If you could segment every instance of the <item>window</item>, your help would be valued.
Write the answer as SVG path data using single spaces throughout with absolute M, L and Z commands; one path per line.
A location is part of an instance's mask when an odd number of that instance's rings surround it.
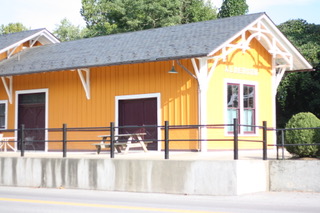
M 6 114 L 7 116 L 7 105 L 6 101 L 0 101 L 0 129 L 6 129 L 7 118 Z
M 232 124 L 235 117 L 236 118 L 239 120 L 239 113 L 240 109 L 239 104 L 239 85 L 237 84 L 228 84 L 228 90 L 227 94 L 228 98 L 227 97 L 228 115 L 228 124 Z M 233 131 L 233 127 L 231 126 L 229 126 L 228 130 L 229 132 Z
M 254 129 L 253 125 L 255 125 L 255 87 L 251 85 L 244 85 L 243 90 L 243 124 L 250 125 L 252 126 L 248 126 L 244 127 L 244 132 L 246 133 L 250 133 L 248 132 L 254 133 Z
M 255 93 L 255 86 L 253 85 L 235 83 L 237 84 L 229 83 L 227 85 L 227 123 L 232 125 L 234 118 L 237 118 L 239 124 L 248 125 L 250 126 L 242 126 L 239 130 L 240 133 L 255 133 L 255 128 L 252 126 L 256 124 L 256 120 L 255 112 L 256 114 Z M 233 132 L 233 126 L 228 126 L 228 132 Z

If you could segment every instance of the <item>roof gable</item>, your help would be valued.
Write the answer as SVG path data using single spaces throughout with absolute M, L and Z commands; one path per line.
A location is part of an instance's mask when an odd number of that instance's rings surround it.
M 13 33 L 0 35 L 0 53 L 7 51 L 16 47 L 27 41 L 33 42 L 38 41 L 43 45 L 47 44 L 58 43 L 59 41 L 58 39 L 54 37 L 51 33 L 44 28 L 40 28 L 42 29 L 38 29 L 25 31 Z
M 262 45 L 273 57 L 275 64 L 275 68 L 285 68 L 285 70 L 295 70 L 312 69 L 312 66 L 310 64 L 293 45 L 282 33 L 270 19 L 265 13 L 245 28 L 240 31 L 232 37 L 231 37 L 222 44 L 212 51 L 209 55 L 211 56 L 218 52 L 218 51 L 222 50 L 223 54 L 215 57 L 222 59 L 233 49 L 241 49 L 244 51 L 248 48 L 252 39 L 256 38 Z M 235 46 L 230 44 L 241 35 L 243 42 Z M 244 37 L 246 32 L 250 32 L 251 36 L 248 38 Z M 229 51 L 226 49 L 229 48 Z

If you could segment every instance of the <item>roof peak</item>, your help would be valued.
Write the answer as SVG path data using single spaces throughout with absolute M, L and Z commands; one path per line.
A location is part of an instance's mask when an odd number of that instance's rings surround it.
M 34 32 L 38 32 L 44 30 L 45 30 L 49 31 L 45 28 L 39 28 L 37 29 L 33 29 L 27 30 L 16 32 L 5 34 L 1 34 L 0 36 L 9 36 L 17 34 L 27 33 Z

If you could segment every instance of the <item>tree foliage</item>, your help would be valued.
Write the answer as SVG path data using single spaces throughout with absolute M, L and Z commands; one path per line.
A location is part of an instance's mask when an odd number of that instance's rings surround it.
M 277 122 L 279 127 L 283 127 L 292 116 L 300 112 L 311 112 L 320 118 L 320 113 L 319 109 L 320 103 L 320 70 L 312 72 L 297 72 L 286 75 L 279 86 L 277 96 Z M 319 66 L 320 54 L 320 25 L 310 24 L 300 18 L 296 20 L 290 20 L 278 26 L 279 28 L 297 48 L 308 61 L 312 63 L 314 67 Z
M 246 0 L 223 0 L 223 2 L 218 14 L 218 18 L 223 18 L 235 16 L 244 15 L 247 13 L 248 13 L 248 8 L 249 8 L 246 2 Z
M 320 103 L 320 72 L 302 72 L 300 73 L 292 73 L 287 75 L 283 80 L 280 85 L 278 89 L 277 100 L 277 122 L 279 127 L 284 127 L 285 123 L 295 114 L 302 112 L 311 112 L 320 118 L 320 113 L 319 109 Z
M 60 25 L 58 25 L 56 29 L 53 32 L 54 35 L 61 41 L 68 41 L 80 39 L 84 37 L 86 33 L 86 28 L 82 29 L 78 26 L 73 25 L 70 21 L 65 18 L 66 19 L 61 20 Z
M 18 32 L 25 31 L 29 29 L 26 27 L 21 23 L 10 23 L 7 25 L 1 25 L 0 28 L 0 35 L 2 34 L 6 34 Z
M 157 1 L 149 0 L 82 0 L 82 7 L 80 12 L 86 22 L 89 32 L 88 36 L 90 37 L 131 31 L 135 31 L 187 23 L 206 20 L 215 19 L 216 17 L 216 10 L 209 2 L 205 3 L 201 0 L 161 0 Z
M 308 61 L 315 65 L 319 64 L 320 56 L 320 25 L 310 24 L 306 21 L 302 19 L 297 19 L 295 20 L 290 20 L 279 25 L 278 27 L 287 37 L 298 49 L 304 56 Z

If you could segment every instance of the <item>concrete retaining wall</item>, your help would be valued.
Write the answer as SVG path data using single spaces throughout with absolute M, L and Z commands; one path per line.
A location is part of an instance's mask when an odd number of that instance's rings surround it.
M 320 160 L 287 160 L 283 161 L 270 161 L 270 191 L 292 191 L 315 192 L 320 192 Z
M 110 190 L 137 192 L 172 193 L 181 194 L 214 195 L 236 195 L 264 191 L 268 190 L 269 177 L 267 161 L 186 161 L 164 160 L 131 160 L 109 159 L 87 159 L 35 158 L 9 158 L 0 158 L 0 185 L 5 186 L 38 187 L 59 188 L 57 187 L 87 189 Z
M 181 160 L 134 160 L 112 159 L 88 159 L 36 158 L 4 157 L 0 159 L 0 185 L 5 186 L 36 187 L 59 188 L 59 187 L 70 188 L 125 191 L 134 192 L 169 193 L 182 194 L 207 195 L 237 195 L 249 193 L 268 191 L 293 191 L 320 192 L 320 161 L 265 161 L 259 160 L 217 161 Z

